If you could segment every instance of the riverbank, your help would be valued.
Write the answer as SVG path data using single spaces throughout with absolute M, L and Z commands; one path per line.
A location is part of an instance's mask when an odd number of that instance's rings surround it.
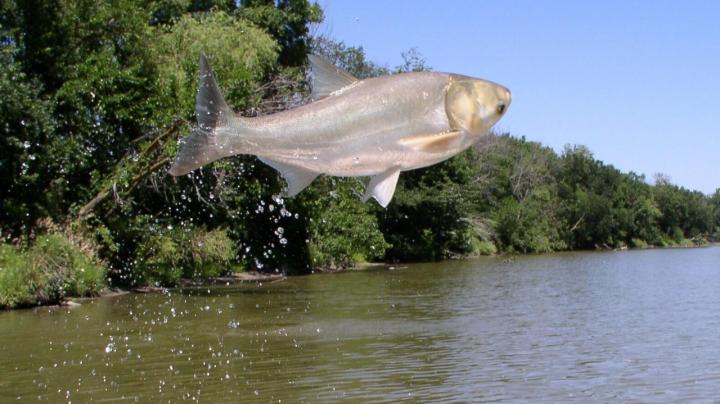
M 247 272 L 240 272 L 232 273 L 226 276 L 222 276 L 197 279 L 181 278 L 175 287 L 182 288 L 209 285 L 230 285 L 246 283 L 254 283 L 275 282 L 285 280 L 286 276 L 282 274 L 268 274 L 255 271 L 249 271 Z M 130 289 L 131 292 L 138 293 L 148 293 L 163 292 L 172 288 L 147 285 Z
M 30 298 L 21 299 L 22 304 L 10 305 L 0 305 L 0 310 L 6 310 L 56 306 L 63 307 L 73 307 L 78 306 L 92 299 L 114 297 L 131 293 L 163 293 L 174 288 L 198 287 L 209 285 L 235 285 L 245 283 L 263 283 L 278 282 L 288 279 L 286 275 L 278 273 L 266 273 L 255 271 L 237 272 L 224 276 L 191 279 L 187 278 L 179 279 L 176 286 L 170 287 L 148 285 L 126 289 L 105 287 L 94 291 L 92 295 L 75 295 L 56 292 L 55 300 L 38 298 L 29 304 Z M 310 275 L 370 270 L 384 268 L 391 270 L 407 267 L 400 263 L 363 262 L 348 268 L 315 268 Z M 675 249 L 719 247 L 720 242 L 707 242 L 702 244 L 690 243 L 681 243 L 665 246 L 646 245 L 641 247 L 597 248 L 593 251 L 623 251 L 660 249 Z M 0 270 L 0 293 L 8 294 L 8 289 L 16 286 L 15 296 L 28 292 L 21 285 L 7 283 L 7 275 L 2 271 L 8 271 L 9 267 L 5 264 Z M 491 254 L 495 256 L 507 256 L 509 260 L 516 256 L 533 255 L 537 254 L 504 254 Z M 471 259 L 473 257 L 457 257 L 448 260 Z M 7 264 L 8 260 L 6 254 L 1 262 Z M 44 296 L 49 296 L 46 291 Z
M 205 279 L 180 279 L 177 286 L 171 288 L 167 287 L 149 285 L 127 289 L 116 288 L 103 290 L 98 296 L 92 297 L 68 297 L 58 304 L 61 306 L 76 307 L 89 300 L 100 298 L 115 297 L 132 293 L 144 294 L 151 293 L 163 293 L 174 288 L 182 288 L 212 285 L 222 285 L 227 286 L 248 283 L 256 283 L 260 284 L 265 283 L 277 282 L 285 280 L 287 276 L 280 274 L 267 274 L 254 271 L 234 273 L 226 276 L 212 277 Z

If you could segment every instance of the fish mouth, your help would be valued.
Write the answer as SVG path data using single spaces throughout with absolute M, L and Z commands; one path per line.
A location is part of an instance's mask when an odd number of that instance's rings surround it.
M 501 90 L 501 94 L 499 98 L 500 100 L 496 107 L 496 111 L 498 115 L 502 115 L 506 112 L 512 101 L 512 95 L 509 89 L 504 87 L 500 86 Z
M 512 95 L 511 91 L 507 88 L 501 85 L 498 85 L 499 89 L 499 97 L 506 106 L 506 107 L 510 105 L 512 101 Z

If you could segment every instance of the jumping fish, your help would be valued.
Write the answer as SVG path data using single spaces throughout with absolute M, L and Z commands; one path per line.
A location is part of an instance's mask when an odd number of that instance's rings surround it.
M 196 100 L 197 126 L 191 134 L 179 142 L 179 150 L 169 172 L 172 176 L 183 175 L 220 158 L 241 154 L 255 155 L 263 162 L 280 172 L 287 182 L 286 196 L 295 196 L 321 174 L 333 176 L 371 177 L 362 201 L 374 198 L 385 208 L 392 199 L 400 172 L 433 165 L 451 157 L 474 144 L 504 115 L 511 101 L 511 92 L 504 87 L 488 81 L 455 74 L 432 72 L 412 72 L 359 80 L 319 56 L 310 55 L 311 95 L 314 101 L 296 108 L 265 116 L 249 118 L 235 114 L 225 101 L 206 57 L 200 57 L 200 82 Z

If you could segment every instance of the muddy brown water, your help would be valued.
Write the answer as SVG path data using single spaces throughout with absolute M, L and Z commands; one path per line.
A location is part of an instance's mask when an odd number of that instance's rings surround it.
M 454 261 L 293 278 L 280 282 L 172 290 L 166 294 L 134 294 L 93 300 L 78 307 L 0 312 L 0 402 L 176 402 L 184 400 L 206 402 L 324 402 L 344 399 L 352 401 L 477 401 L 512 400 L 537 402 L 580 401 L 712 401 L 720 397 L 720 247 L 705 248 L 562 254 Z

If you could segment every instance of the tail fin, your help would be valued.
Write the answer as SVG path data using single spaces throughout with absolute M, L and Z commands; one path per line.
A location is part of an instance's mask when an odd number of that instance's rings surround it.
M 228 138 L 228 132 L 223 130 L 227 127 L 233 116 L 233 112 L 226 103 L 216 81 L 210 66 L 205 56 L 201 54 L 200 61 L 200 75 L 199 88 L 196 99 L 196 111 L 198 122 L 198 127 L 194 128 L 191 134 L 179 141 L 179 149 L 175 159 L 169 171 L 170 175 L 177 176 L 186 174 L 206 164 L 227 156 L 231 153 L 227 150 Z

